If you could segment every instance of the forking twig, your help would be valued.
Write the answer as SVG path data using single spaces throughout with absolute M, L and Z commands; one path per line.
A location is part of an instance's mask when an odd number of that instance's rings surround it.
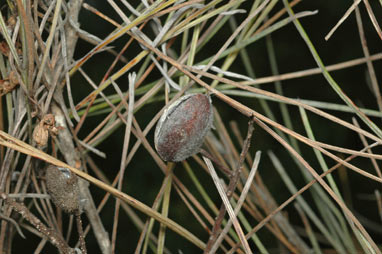
M 55 246 L 59 249 L 60 253 L 67 254 L 74 254 L 75 250 L 69 247 L 62 236 L 58 234 L 58 231 L 51 229 L 47 228 L 36 216 L 34 216 L 24 204 L 16 202 L 8 197 L 5 193 L 0 193 L 0 198 L 4 200 L 11 207 L 22 216 L 36 228 L 40 232 Z

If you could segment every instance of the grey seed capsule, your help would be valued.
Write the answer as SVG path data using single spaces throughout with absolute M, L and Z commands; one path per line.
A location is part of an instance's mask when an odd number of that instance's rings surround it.
M 199 152 L 200 148 L 203 143 L 205 137 L 212 125 L 213 117 L 213 110 L 210 97 L 208 95 L 200 94 L 189 94 L 180 98 L 171 104 L 164 112 L 157 124 L 154 138 L 155 148 L 162 159 L 166 161 L 179 162 Z
M 80 202 L 79 193 L 78 180 L 77 176 L 70 172 L 70 170 L 66 168 L 63 168 L 51 165 L 46 168 L 46 181 L 47 189 L 49 193 L 54 204 L 59 207 L 64 211 L 68 213 L 74 213 L 80 211 Z

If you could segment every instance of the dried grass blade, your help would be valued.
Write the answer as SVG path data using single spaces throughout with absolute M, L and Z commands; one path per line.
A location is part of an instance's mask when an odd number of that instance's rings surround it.
M 375 29 L 381 40 L 382 40 L 382 32 L 377 20 L 369 3 L 368 0 L 363 0 L 363 1 L 365 5 L 370 18 Z
M 41 80 L 42 75 L 44 72 L 45 66 L 47 62 L 48 58 L 50 54 L 50 51 L 56 30 L 58 21 L 58 16 L 59 18 L 62 2 L 62 0 L 57 0 L 56 5 L 54 12 L 54 15 L 47 41 L 46 42 L 45 51 L 44 51 L 42 60 L 38 69 L 40 69 L 39 70 L 36 77 L 34 87 L 38 87 Z
M 169 163 L 168 166 L 167 170 L 168 170 L 166 178 L 168 178 L 168 182 L 165 189 L 163 199 L 162 206 L 162 210 L 161 214 L 165 217 L 168 217 L 168 214 L 170 206 L 170 197 L 172 186 L 173 170 L 175 166 L 175 164 L 173 163 Z M 160 226 L 158 238 L 158 243 L 157 254 L 163 254 L 164 249 L 165 245 L 166 227 L 164 224 L 160 224 Z
M 318 254 L 322 254 L 322 252 L 316 237 L 310 224 L 308 219 L 302 209 L 298 204 L 295 204 L 295 207 L 298 212 L 305 227 L 305 230 L 308 235 L 309 239 L 312 244 L 314 251 L 314 253 Z
M 251 170 L 244 187 L 240 195 L 239 201 L 238 201 L 234 211 L 235 217 L 238 214 L 243 204 L 248 193 L 250 187 L 252 183 L 254 177 L 257 171 L 260 161 L 261 152 L 259 150 L 256 154 L 254 162 L 252 166 Z M 213 245 L 209 254 L 214 254 L 220 246 L 220 245 L 231 226 L 233 222 L 231 218 L 225 226 L 223 230 L 216 241 Z
M 15 45 L 14 45 L 10 36 L 8 32 L 8 30 L 2 15 L 0 11 L 0 25 L 2 33 L 10 49 L 12 56 L 14 59 L 16 63 L 17 67 L 20 67 L 20 60 L 16 50 Z
M 253 85 L 271 83 L 277 81 L 279 81 L 291 79 L 304 77 L 316 74 L 321 74 L 322 72 L 318 66 L 317 68 L 308 69 L 300 71 L 298 71 L 277 75 L 266 77 L 260 77 L 253 81 L 244 81 L 240 84 L 247 85 Z M 382 59 L 382 53 L 378 53 L 368 56 L 370 57 L 365 57 L 351 60 L 343 62 L 336 64 L 326 66 L 327 71 L 343 70 L 343 69 L 363 64 L 369 61 L 374 61 Z
M 234 52 L 239 51 L 244 48 L 248 45 L 285 26 L 290 23 L 295 19 L 304 17 L 314 15 L 318 13 L 317 11 L 304 11 L 294 15 L 293 17 L 289 17 L 282 20 L 278 22 L 264 30 L 258 33 L 256 33 L 252 36 L 247 39 L 245 39 L 228 48 L 224 48 L 223 53 L 222 51 L 220 55 L 218 55 L 217 59 L 213 61 L 213 63 L 217 60 L 222 58 Z M 216 56 L 215 56 L 208 58 L 199 63 L 196 63 L 199 65 L 209 63 L 211 60 L 216 58 Z
M 369 60 L 366 62 L 371 83 L 372 87 L 372 89 L 376 98 L 379 110 L 380 111 L 382 111 L 382 99 L 380 90 L 377 79 L 375 70 L 371 60 L 370 59 L 370 55 L 364 30 L 363 25 L 361 14 L 359 8 L 357 7 L 355 11 L 358 30 L 360 38 L 361 44 L 365 58 Z
M 136 78 L 136 74 L 129 74 L 129 104 L 124 106 L 127 106 L 128 115 L 127 116 L 127 123 L 125 128 L 125 132 L 123 146 L 120 167 L 120 171 L 118 185 L 118 190 L 122 191 L 122 185 L 126 167 L 125 166 L 126 157 L 129 145 L 129 142 L 131 134 L 131 129 L 133 116 L 134 102 L 134 95 L 135 87 L 134 89 Z M 116 251 L 115 250 L 116 243 L 118 222 L 120 205 L 120 200 L 118 199 L 116 200 L 115 209 L 113 226 L 112 237 L 112 252 Z M 123 98 L 123 95 L 119 88 L 116 84 L 112 82 L 114 86 L 122 101 L 126 104 L 126 102 Z
M 220 180 L 211 162 L 208 158 L 204 157 L 203 158 L 207 166 L 220 195 L 226 208 L 231 220 L 233 221 L 233 225 L 239 237 L 241 243 L 244 249 L 247 254 L 252 254 L 252 252 L 246 239 L 243 232 L 239 222 L 229 201 L 225 191 L 224 188 L 220 182 Z
M 78 109 L 95 97 L 101 92 L 108 87 L 111 83 L 111 81 L 115 81 L 143 59 L 148 53 L 147 49 L 146 51 L 141 51 L 137 56 L 130 61 L 128 63 L 115 73 L 108 79 L 103 82 L 96 90 L 91 93 L 79 103 L 76 105 L 76 109 Z
M 245 1 L 243 0 L 237 0 L 226 4 L 216 9 L 214 9 L 206 14 L 202 16 L 198 16 L 194 21 L 190 22 L 186 22 L 182 28 L 178 26 L 177 26 L 170 30 L 171 32 L 171 37 L 172 37 L 176 36 L 193 27 L 211 18 L 216 15 L 218 15 L 224 12 L 229 9 L 233 6 L 239 3 Z M 169 39 L 170 36 L 166 36 L 166 39 Z M 179 24 L 182 25 L 184 24 Z
M 329 40 L 332 35 L 336 30 L 348 17 L 351 14 L 361 1 L 362 0 L 356 0 L 345 13 L 343 16 L 337 23 L 330 31 L 325 37 L 325 40 Z
M 382 177 L 382 173 L 380 168 L 377 162 L 374 158 L 370 158 L 371 161 L 374 167 L 377 174 L 381 179 Z M 360 138 L 364 147 L 368 147 L 368 144 L 366 139 L 363 135 L 359 135 Z M 356 118 L 352 118 L 353 122 L 355 126 L 360 127 L 358 121 L 357 122 Z M 367 149 L 367 153 L 371 154 L 373 153 L 371 149 Z
M 331 110 L 350 113 L 353 113 L 353 110 L 348 107 L 348 106 L 340 104 L 325 102 L 317 101 L 302 99 L 285 97 L 289 99 L 295 100 L 304 104 L 312 107 Z M 232 95 L 242 97 L 256 98 L 283 103 L 291 105 L 283 101 L 257 94 L 245 91 L 235 90 L 228 90 L 233 86 L 229 85 L 222 85 L 218 87 L 221 92 L 228 95 Z M 376 117 L 382 117 L 382 112 L 375 110 L 364 108 L 359 108 L 362 112 L 369 116 Z M 201 89 L 194 89 L 194 91 L 201 91 Z
M 101 157 L 102 158 L 106 159 L 106 154 L 103 152 L 90 145 L 89 145 L 86 143 L 80 140 L 78 140 L 78 141 L 83 147 L 97 155 Z

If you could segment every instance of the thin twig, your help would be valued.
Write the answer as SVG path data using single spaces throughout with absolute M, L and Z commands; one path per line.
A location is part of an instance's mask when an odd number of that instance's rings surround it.
M 81 247 L 82 254 L 87 254 L 86 244 L 85 241 L 85 237 L 84 235 L 82 223 L 80 211 L 75 214 L 77 226 L 77 230 L 79 235 L 80 249 Z
M 2 219 L 8 221 L 13 225 L 14 225 L 17 231 L 21 237 L 25 239 L 26 238 L 21 229 L 16 221 L 9 217 L 7 217 L 3 215 L 0 212 L 0 219 Z

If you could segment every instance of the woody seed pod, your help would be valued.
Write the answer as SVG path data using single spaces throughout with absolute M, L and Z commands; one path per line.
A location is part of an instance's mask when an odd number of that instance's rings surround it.
M 33 132 L 33 138 L 39 148 L 45 147 L 48 141 L 49 135 L 49 134 L 52 136 L 56 136 L 58 133 L 59 127 L 55 127 L 55 118 L 53 114 L 46 114 L 36 126 Z
M 162 160 L 176 162 L 181 161 L 198 152 L 203 142 L 205 137 L 212 125 L 213 115 L 213 111 L 210 98 L 208 95 L 198 94 L 189 94 L 191 95 L 186 95 L 173 102 L 164 112 L 157 124 L 154 139 L 155 147 Z
M 77 176 L 71 173 L 69 169 L 51 165 L 46 168 L 46 181 L 47 189 L 49 193 L 54 204 L 59 207 L 64 211 L 72 214 L 80 210 L 80 203 L 78 181 Z
M 39 146 L 37 147 L 42 147 L 46 146 L 46 145 L 48 141 L 49 133 L 47 129 L 45 128 L 43 124 L 37 124 L 33 132 L 33 139 L 36 143 Z M 40 123 L 42 123 L 41 121 Z

